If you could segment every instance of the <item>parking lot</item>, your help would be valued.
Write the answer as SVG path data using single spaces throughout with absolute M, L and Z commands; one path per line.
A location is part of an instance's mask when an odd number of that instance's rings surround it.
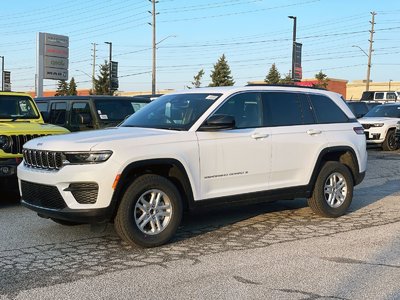
M 11 299 L 86 299 L 90 298 L 137 299 L 214 299 L 400 299 L 400 151 L 386 152 L 369 148 L 369 159 L 366 179 L 355 189 L 353 202 L 347 215 L 336 219 L 321 218 L 311 212 L 305 199 L 300 199 L 210 211 L 185 216 L 182 225 L 173 241 L 169 244 L 158 248 L 142 249 L 129 246 L 120 241 L 110 224 L 104 232 L 92 231 L 88 225 L 66 227 L 38 217 L 11 199 L 2 199 L 0 203 L 0 300 Z

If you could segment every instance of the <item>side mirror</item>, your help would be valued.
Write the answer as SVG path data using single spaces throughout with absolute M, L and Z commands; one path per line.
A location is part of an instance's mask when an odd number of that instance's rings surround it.
M 229 115 L 214 115 L 210 117 L 201 125 L 200 130 L 205 131 L 212 131 L 224 129 L 234 129 L 235 127 L 235 119 L 233 116 Z
M 86 113 L 82 114 L 78 114 L 78 120 L 79 124 L 83 125 L 87 125 L 91 123 L 92 119 L 90 115 Z
M 40 112 L 42 116 L 44 122 L 47 123 L 48 123 L 50 118 L 49 117 L 49 112 L 45 111 L 41 112 Z

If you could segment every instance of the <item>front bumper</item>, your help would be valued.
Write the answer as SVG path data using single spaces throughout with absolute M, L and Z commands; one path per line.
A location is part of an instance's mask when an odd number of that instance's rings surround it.
M 38 213 L 42 217 L 47 218 L 51 218 L 68 221 L 79 223 L 86 223 L 90 224 L 97 223 L 107 222 L 111 220 L 113 213 L 113 209 L 110 207 L 95 209 L 72 209 L 68 208 L 58 209 L 53 209 L 45 208 L 33 205 L 27 202 L 22 199 L 21 202 L 22 205 Z
M 366 142 L 370 144 L 380 144 L 384 142 L 384 133 L 383 135 L 381 131 L 374 130 L 368 129 L 370 130 L 364 130 L 364 131 L 366 138 Z

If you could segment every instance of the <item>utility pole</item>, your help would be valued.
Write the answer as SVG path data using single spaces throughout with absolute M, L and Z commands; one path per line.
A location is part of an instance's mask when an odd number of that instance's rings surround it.
M 153 35 L 152 40 L 152 95 L 155 95 L 156 91 L 156 15 L 159 13 L 156 13 L 156 3 L 158 3 L 158 1 L 154 0 L 149 0 L 152 4 L 152 11 L 149 11 L 150 14 L 152 14 L 152 23 L 148 23 L 152 26 Z
M 93 59 L 92 76 L 92 93 L 94 92 L 95 88 L 95 76 L 96 60 L 96 45 L 97 45 L 96 43 L 92 43 L 93 47 Z
M 1 81 L 2 85 L 1 83 L 2 88 L 1 91 L 4 91 L 4 56 L 0 56 L 1 59 L 2 57 L 2 70 L 1 77 Z
M 371 25 L 370 36 L 369 42 L 370 42 L 369 48 L 368 59 L 367 74 L 366 91 L 369 91 L 370 79 L 371 63 L 373 48 L 372 49 L 373 43 L 374 25 L 375 25 L 374 18 L 377 13 L 375 12 L 371 12 L 372 18 L 371 22 L 370 20 Z
M 106 42 L 104 43 L 109 44 L 109 94 L 112 95 L 112 91 L 111 74 L 111 69 L 112 53 L 112 42 Z
M 288 16 L 288 18 L 293 19 L 294 23 L 293 24 L 293 35 L 292 52 L 292 72 L 291 70 L 292 81 L 295 82 L 295 52 L 296 34 L 296 30 L 297 17 L 295 16 Z

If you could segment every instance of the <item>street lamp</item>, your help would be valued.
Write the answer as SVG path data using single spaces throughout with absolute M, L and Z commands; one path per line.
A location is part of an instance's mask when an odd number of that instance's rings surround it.
M 112 95 L 112 91 L 111 74 L 111 68 L 112 52 L 112 42 L 106 42 L 104 43 L 109 45 L 109 94 Z
M 369 91 L 370 73 L 371 65 L 371 59 L 370 55 L 367 54 L 361 47 L 356 45 L 352 45 L 352 47 L 355 47 L 361 50 L 368 58 L 367 72 L 366 85 L 366 91 Z
M 155 33 L 152 34 L 154 34 L 153 37 L 154 37 L 153 42 L 153 47 L 152 72 L 152 95 L 155 95 L 156 91 L 156 53 L 157 45 L 169 38 L 172 37 L 177 37 L 174 35 L 170 35 L 164 38 L 157 42 L 155 42 Z
M 292 80 L 294 83 L 295 79 L 295 64 L 294 66 L 295 60 L 295 51 L 296 33 L 296 29 L 297 17 L 295 16 L 288 16 L 288 18 L 293 19 L 294 23 L 293 24 L 293 36 L 292 53 Z
M 391 82 L 394 80 L 390 79 L 389 82 L 389 91 L 391 91 Z

